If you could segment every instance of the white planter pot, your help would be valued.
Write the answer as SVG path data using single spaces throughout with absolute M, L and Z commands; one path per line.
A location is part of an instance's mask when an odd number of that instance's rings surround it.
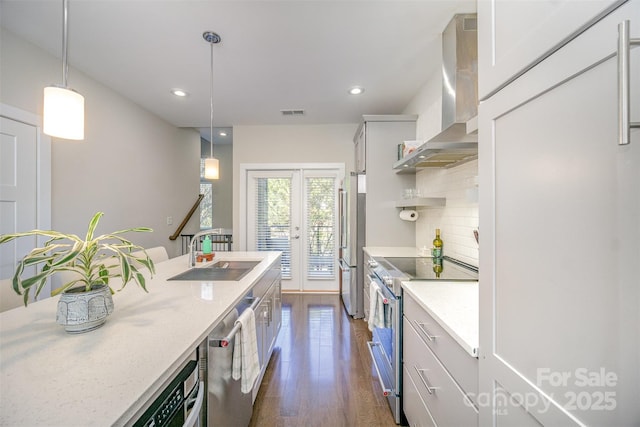
M 95 285 L 91 291 L 85 293 L 84 288 L 74 288 L 62 293 L 57 308 L 56 322 L 64 326 L 67 333 L 83 333 L 96 329 L 104 324 L 114 308 L 112 296 L 108 285 Z

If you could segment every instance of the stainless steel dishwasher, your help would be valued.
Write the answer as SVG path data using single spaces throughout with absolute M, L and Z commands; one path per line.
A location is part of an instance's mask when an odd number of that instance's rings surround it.
M 241 393 L 241 380 L 233 380 L 232 375 L 233 352 L 235 341 L 234 324 L 240 313 L 253 304 L 260 301 L 252 296 L 246 296 L 214 329 L 210 335 L 208 349 L 208 398 L 207 402 L 208 426 L 215 426 L 244 427 L 249 425 L 252 413 L 252 393 Z
M 280 269 L 278 264 L 277 268 L 273 268 L 266 272 L 258 282 L 212 331 L 208 337 L 207 412 L 207 425 L 211 427 L 246 427 L 250 423 L 254 402 L 273 349 L 281 323 L 281 298 Z M 250 393 L 241 393 L 241 379 L 233 380 L 232 373 L 233 351 L 237 332 L 239 328 L 235 323 L 241 313 L 248 308 L 254 309 L 255 314 L 260 373 Z

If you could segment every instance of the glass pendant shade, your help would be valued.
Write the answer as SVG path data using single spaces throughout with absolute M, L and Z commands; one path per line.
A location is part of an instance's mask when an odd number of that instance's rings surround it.
M 205 179 L 219 179 L 219 163 L 218 159 L 212 157 L 205 159 L 204 169 L 205 167 L 204 175 Z
M 44 87 L 43 132 L 48 135 L 59 138 L 75 140 L 84 140 L 84 97 L 71 89 L 54 86 Z

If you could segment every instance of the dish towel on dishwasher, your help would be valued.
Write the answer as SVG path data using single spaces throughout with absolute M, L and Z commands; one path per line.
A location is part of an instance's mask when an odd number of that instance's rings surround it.
M 259 364 L 256 329 L 255 313 L 251 308 L 247 308 L 240 315 L 236 323 L 240 323 L 240 328 L 236 334 L 233 355 L 233 367 L 232 378 L 236 380 L 241 379 L 241 391 L 248 394 L 252 389 L 254 383 L 259 374 L 260 369 Z
M 372 331 L 375 327 L 381 328 L 385 328 L 385 316 L 384 297 L 379 286 L 375 281 L 371 280 L 369 294 L 370 302 L 370 306 L 368 324 L 369 330 Z

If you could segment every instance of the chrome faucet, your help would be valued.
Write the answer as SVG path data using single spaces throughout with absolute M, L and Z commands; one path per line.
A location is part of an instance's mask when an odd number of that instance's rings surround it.
M 194 242 L 202 236 L 209 235 L 220 234 L 220 229 L 211 229 L 209 230 L 204 230 L 197 233 L 193 236 L 191 240 L 189 245 L 189 249 L 188 266 L 190 267 L 194 267 L 196 263 L 196 258 L 194 249 Z

